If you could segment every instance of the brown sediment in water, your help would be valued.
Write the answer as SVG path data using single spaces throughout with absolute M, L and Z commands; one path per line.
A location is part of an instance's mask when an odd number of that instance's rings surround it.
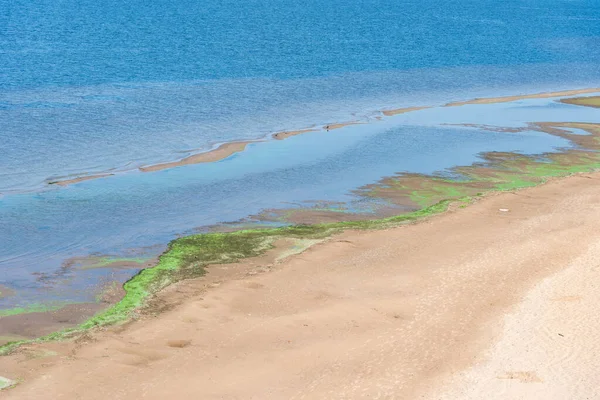
M 385 110 L 381 111 L 383 115 L 388 116 L 392 116 L 406 113 L 425 109 L 430 108 L 432 107 L 430 106 L 420 106 L 418 107 L 408 107 L 395 109 Z
M 111 173 L 104 173 L 106 174 L 102 174 L 83 176 L 69 179 L 52 181 L 48 182 L 49 185 L 67 186 L 70 185 L 85 181 L 113 176 L 115 175 Z
M 577 105 L 592 107 L 596 108 L 600 108 L 600 96 L 592 96 L 588 97 L 580 97 L 563 99 L 559 100 L 563 103 Z
M 315 129 L 301 129 L 303 130 L 288 131 L 284 131 L 273 134 L 273 138 L 277 139 L 278 140 L 283 140 L 288 138 L 294 136 L 309 132 L 313 132 L 318 131 Z
M 471 104 L 489 104 L 509 102 L 526 99 L 547 98 L 566 96 L 571 96 L 581 94 L 600 92 L 600 88 L 589 88 L 585 89 L 570 90 L 549 92 L 534 94 L 517 95 L 500 97 L 484 98 L 478 98 L 466 101 L 452 102 L 445 105 L 445 107 L 459 106 Z
M 68 258 L 61 264 L 65 268 L 74 268 L 82 270 L 103 268 L 112 269 L 138 269 L 150 267 L 156 264 L 158 258 L 154 257 L 117 257 L 92 255 L 83 257 L 79 256 Z
M 6 286 L 2 285 L 0 285 L 0 299 L 12 296 L 15 294 L 15 291 L 12 289 Z
M 69 328 L 83 322 L 99 311 L 108 307 L 110 303 L 106 302 L 94 303 L 70 304 L 57 310 L 40 312 L 25 313 L 0 317 L 0 346 L 17 338 L 35 339 L 66 328 Z
M 216 162 L 227 158 L 236 153 L 243 151 L 249 143 L 253 143 L 253 141 L 246 141 L 242 142 L 235 142 L 225 143 L 213 150 L 203 153 L 192 155 L 178 161 L 164 163 L 140 167 L 139 170 L 143 172 L 151 172 L 178 167 L 180 166 L 204 163 Z

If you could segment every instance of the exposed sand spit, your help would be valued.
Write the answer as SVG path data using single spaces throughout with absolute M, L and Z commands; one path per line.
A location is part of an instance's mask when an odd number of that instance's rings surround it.
M 555 180 L 538 188 L 492 195 L 464 209 L 457 209 L 415 225 L 374 232 L 346 232 L 277 264 L 264 258 L 244 274 L 206 288 L 202 278 L 171 286 L 158 297 L 167 311 L 120 328 L 92 333 L 92 340 L 29 346 L 13 356 L 0 357 L 0 374 L 14 379 L 23 378 L 24 382 L 0 395 L 7 399 L 167 399 L 332 399 L 341 398 L 362 399 L 576 399 L 595 398 L 598 385 L 596 374 L 600 360 L 600 323 L 597 314 L 600 255 L 600 173 Z M 44 352 L 57 355 L 34 358 L 27 354 Z

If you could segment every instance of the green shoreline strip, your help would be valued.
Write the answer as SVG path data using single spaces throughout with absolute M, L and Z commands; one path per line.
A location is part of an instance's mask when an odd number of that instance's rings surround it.
M 135 318 L 136 311 L 141 308 L 152 294 L 175 282 L 204 275 L 207 265 L 218 263 L 233 263 L 242 259 L 259 255 L 272 248 L 275 240 L 282 238 L 309 239 L 322 239 L 348 229 L 376 229 L 389 228 L 416 221 L 446 211 L 450 202 L 459 201 L 466 203 L 487 192 L 513 190 L 545 183 L 549 177 L 561 177 L 582 172 L 591 172 L 600 168 L 600 154 L 594 148 L 586 151 L 574 151 L 568 150 L 563 153 L 554 153 L 555 159 L 550 162 L 527 156 L 517 155 L 492 165 L 501 168 L 487 168 L 485 173 L 480 175 L 473 167 L 456 167 L 465 179 L 457 180 L 445 179 L 434 176 L 421 176 L 418 187 L 408 196 L 422 209 L 413 212 L 382 219 L 291 226 L 267 229 L 240 230 L 234 232 L 197 234 L 172 240 L 155 267 L 144 269 L 124 284 L 125 296 L 121 301 L 76 327 L 60 331 L 38 339 L 8 343 L 0 347 L 0 355 L 9 353 L 22 344 L 69 338 L 90 328 L 122 323 Z M 399 177 L 395 189 L 402 191 L 407 190 Z M 595 139 L 599 133 L 590 128 L 590 132 Z M 594 141 L 594 147 L 600 146 Z
M 233 263 L 242 259 L 259 255 L 272 248 L 275 239 L 286 238 L 322 239 L 347 229 L 374 229 L 391 227 L 410 222 L 445 211 L 450 201 L 446 200 L 415 212 L 378 220 L 355 221 L 310 225 L 301 225 L 268 229 L 245 230 L 227 233 L 210 233 L 193 235 L 176 239 L 169 243 L 167 250 L 159 258 L 159 262 L 155 267 L 144 269 L 124 284 L 125 296 L 121 301 L 78 326 L 53 333 L 37 339 L 13 342 L 0 346 L 0 355 L 8 354 L 22 344 L 65 339 L 94 327 L 110 325 L 126 322 L 135 316 L 135 311 L 144 305 L 145 301 L 152 294 L 179 280 L 199 277 L 205 274 L 205 266 L 216 263 Z

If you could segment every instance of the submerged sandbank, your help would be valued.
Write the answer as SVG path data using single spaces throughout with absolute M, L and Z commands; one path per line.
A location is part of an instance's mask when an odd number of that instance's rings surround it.
M 6 399 L 58 397 L 96 400 L 113 396 L 135 397 L 144 386 L 147 398 L 257 398 L 334 397 L 357 398 L 376 392 L 383 398 L 469 398 L 470 391 L 452 392 L 452 386 L 441 386 L 484 358 L 485 351 L 496 343 L 505 319 L 535 285 L 556 272 L 567 271 L 570 275 L 538 299 L 541 305 L 548 305 L 540 315 L 535 307 L 507 326 L 517 347 L 500 352 L 505 362 L 477 379 L 483 391 L 471 398 L 505 398 L 506 390 L 515 397 L 524 397 L 532 391 L 548 393 L 549 399 L 562 399 L 564 393 L 577 393 L 583 398 L 595 396 L 595 368 L 598 358 L 596 334 L 598 327 L 592 297 L 571 301 L 578 294 L 597 296 L 584 288 L 600 277 L 592 251 L 600 245 L 597 232 L 599 185 L 589 184 L 600 179 L 599 173 L 560 179 L 525 191 L 488 196 L 465 208 L 454 206 L 446 213 L 420 224 L 375 231 L 346 231 L 279 263 L 274 253 L 232 265 L 215 265 L 205 278 L 184 281 L 160 293 L 154 301 L 154 311 L 132 324 L 112 329 L 93 331 L 75 341 L 30 344 L 17 353 L 0 358 L 3 375 L 22 383 L 5 393 Z M 534 314 L 552 322 L 534 329 L 521 329 Z M 542 354 L 536 351 L 538 339 L 545 343 Z M 239 272 L 229 280 L 222 274 Z M 584 353 L 586 362 L 577 362 Z

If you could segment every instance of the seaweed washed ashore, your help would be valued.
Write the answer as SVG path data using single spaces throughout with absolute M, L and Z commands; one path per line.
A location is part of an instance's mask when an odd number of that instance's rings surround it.
M 531 128 L 570 140 L 576 147 L 556 153 L 528 156 L 519 154 L 491 152 L 483 155 L 485 162 L 454 168 L 455 178 L 431 175 L 404 174 L 384 179 L 379 183 L 359 189 L 362 195 L 375 198 L 381 198 L 398 204 L 407 205 L 415 211 L 385 218 L 299 225 L 268 229 L 250 229 L 224 233 L 210 233 L 193 235 L 173 240 L 153 268 L 144 269 L 124 284 L 123 289 L 125 293 L 120 301 L 81 324 L 34 340 L 43 341 L 74 338 L 91 328 L 123 323 L 135 318 L 141 313 L 153 312 L 150 300 L 154 293 L 177 281 L 204 276 L 208 265 L 234 263 L 240 260 L 258 256 L 273 248 L 276 242 L 282 240 L 308 240 L 314 243 L 346 230 L 375 229 L 389 228 L 413 222 L 446 211 L 452 202 L 459 202 L 461 208 L 480 196 L 493 191 L 510 190 L 537 185 L 553 177 L 560 177 L 575 173 L 592 171 L 600 168 L 600 125 L 587 123 L 534 123 Z M 30 340 L 21 340 L 8 343 L 0 347 L 0 355 L 9 353 Z M 570 129 L 586 130 L 587 135 L 570 133 Z

